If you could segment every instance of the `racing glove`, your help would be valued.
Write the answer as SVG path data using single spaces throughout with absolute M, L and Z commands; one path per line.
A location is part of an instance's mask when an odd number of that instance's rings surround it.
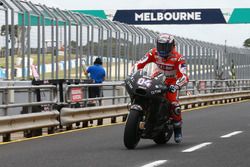
M 177 85 L 170 85 L 169 88 L 169 92 L 174 93 L 178 90 L 179 90 L 179 86 Z

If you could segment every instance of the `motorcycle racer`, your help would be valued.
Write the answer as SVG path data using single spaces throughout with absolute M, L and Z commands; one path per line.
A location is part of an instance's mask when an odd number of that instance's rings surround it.
M 172 118 L 174 122 L 174 135 L 176 144 L 182 142 L 182 123 L 181 108 L 179 103 L 178 96 L 179 90 L 189 81 L 188 77 L 186 73 L 186 64 L 184 59 L 181 54 L 176 51 L 175 40 L 173 36 L 165 33 L 162 34 L 159 34 L 156 40 L 156 48 L 153 48 L 145 54 L 146 55 L 136 63 L 137 69 L 142 69 L 147 64 L 152 62 L 156 64 L 160 71 L 164 73 L 166 77 L 165 84 L 168 86 L 169 90 L 166 94 L 166 98 L 171 104 Z

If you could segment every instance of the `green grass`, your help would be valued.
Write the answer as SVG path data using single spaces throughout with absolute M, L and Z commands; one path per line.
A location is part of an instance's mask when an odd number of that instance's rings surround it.
M 61 69 L 58 73 L 58 79 L 64 79 L 64 71 L 62 70 Z M 71 71 L 71 77 L 72 79 L 77 78 L 74 76 L 76 76 L 75 72 L 75 68 L 72 68 Z M 52 77 L 51 78 L 52 73 L 51 72 L 49 73 L 45 73 L 45 79 L 51 79 Z M 86 79 L 86 77 L 83 73 L 82 75 L 82 79 Z M 68 76 L 68 71 L 66 71 L 66 76 Z M 54 72 L 54 78 L 56 78 L 56 74 Z M 42 76 L 40 76 L 40 78 L 41 80 Z
M 52 62 L 52 55 L 50 54 L 46 54 L 45 57 L 45 64 L 51 64 Z M 6 65 L 5 60 L 6 62 L 5 56 L 4 58 L 0 58 L 0 67 L 4 67 L 2 68 L 6 67 Z M 33 64 L 37 65 L 38 60 L 38 56 L 36 55 L 32 55 L 30 56 L 33 60 Z M 64 59 L 64 55 L 59 55 L 58 58 L 58 62 L 63 61 Z M 11 67 L 11 58 L 9 55 L 8 60 L 9 67 Z M 16 54 L 14 57 L 14 63 L 16 63 L 16 58 L 18 58 Z M 42 64 L 42 55 L 40 55 L 40 64 Z M 71 59 L 75 59 L 76 55 L 71 55 Z M 56 62 L 56 56 L 54 56 L 54 62 Z M 14 65 L 16 66 L 14 67 L 22 67 L 20 66 Z M 68 57 L 67 58 L 68 60 Z
M 58 73 L 58 79 L 64 79 L 64 71 L 62 70 L 61 69 Z M 71 79 L 75 79 L 76 78 L 75 69 L 76 68 L 72 68 L 71 71 Z M 52 73 L 50 71 L 49 73 L 45 73 L 44 76 L 45 79 L 52 79 L 52 75 L 51 77 Z M 28 77 L 26 77 L 25 80 L 32 80 L 32 76 Z M 85 75 L 82 73 L 82 78 L 80 79 L 87 79 Z M 54 79 L 56 79 L 56 74 L 54 71 Z M 21 77 L 17 77 L 14 79 L 21 79 Z M 68 71 L 66 71 L 66 76 L 68 76 Z M 40 74 L 40 79 L 42 79 L 42 74 Z M 78 75 L 79 77 L 79 74 Z

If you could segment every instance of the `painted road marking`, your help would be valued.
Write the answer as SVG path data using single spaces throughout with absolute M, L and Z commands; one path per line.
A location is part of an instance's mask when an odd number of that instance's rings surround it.
M 182 151 L 183 152 L 192 152 L 206 146 L 212 144 L 212 142 L 206 142 L 201 144 L 200 144 L 190 148 Z
M 244 131 L 236 131 L 222 136 L 220 137 L 222 138 L 228 138 L 241 133 Z
M 157 160 L 159 161 L 155 161 L 151 163 L 147 164 L 141 167 L 156 167 L 161 165 L 167 162 L 167 160 Z

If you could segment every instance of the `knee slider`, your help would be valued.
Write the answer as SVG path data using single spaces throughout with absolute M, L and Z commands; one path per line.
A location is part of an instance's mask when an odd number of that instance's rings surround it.
M 180 104 L 176 103 L 172 103 L 173 109 L 174 114 L 178 116 L 179 115 L 181 114 L 181 108 Z

